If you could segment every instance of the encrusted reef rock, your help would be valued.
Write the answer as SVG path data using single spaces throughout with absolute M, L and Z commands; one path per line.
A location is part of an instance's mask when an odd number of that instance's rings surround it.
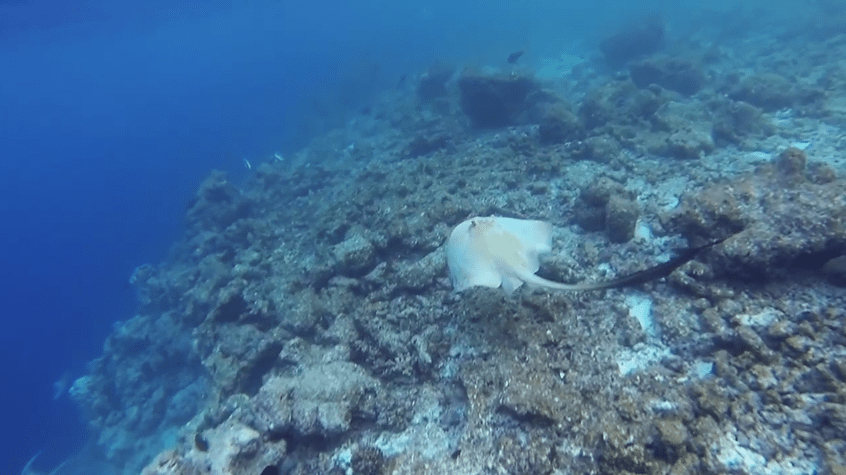
M 771 72 L 750 75 L 743 79 L 730 94 L 730 98 L 747 102 L 766 111 L 775 111 L 783 108 L 794 107 L 801 107 L 805 109 L 811 109 L 819 107 L 818 103 L 824 96 L 822 91 L 807 85 L 803 86 L 791 81 L 779 74 Z
M 633 200 L 625 198 L 619 195 L 615 195 L 610 197 L 605 210 L 605 230 L 609 240 L 615 243 L 621 243 L 630 240 L 634 235 L 635 229 L 639 215 L 639 210 L 637 202 Z
M 794 86 L 784 77 L 775 73 L 763 73 L 750 76 L 743 79 L 737 88 L 731 93 L 731 97 L 736 100 L 741 100 L 768 111 L 772 111 L 791 106 L 796 101 Z
M 224 172 L 213 171 L 201 184 L 193 199 L 188 206 L 187 219 L 189 227 L 202 229 L 208 232 L 218 232 L 226 228 L 240 218 L 246 217 L 249 213 L 251 204 L 236 187 L 229 183 Z
M 425 73 L 421 75 L 417 88 L 417 95 L 423 101 L 430 101 L 444 97 L 448 95 L 447 83 L 454 72 L 452 68 L 440 63 L 430 67 Z
M 372 446 L 359 447 L 353 454 L 351 458 L 351 467 L 354 474 L 359 475 L 383 475 L 385 472 L 386 458 L 384 454 L 378 447 Z
M 91 427 L 100 436 L 94 441 L 109 459 L 138 472 L 153 454 L 167 447 L 167 442 L 160 434 L 181 426 L 190 420 L 202 406 L 208 385 L 205 372 L 185 335 L 186 328 L 182 326 L 178 314 L 170 312 L 158 318 L 140 315 L 115 326 L 115 331 L 104 344 L 104 355 L 90 364 L 89 374 L 76 380 L 68 392 L 81 408 Z
M 540 121 L 538 131 L 540 140 L 546 144 L 580 140 L 584 138 L 584 129 L 578 117 L 570 110 L 560 103 L 547 108 Z
M 607 62 L 613 67 L 623 66 L 627 62 L 659 51 L 664 43 L 664 29 L 663 22 L 660 17 L 653 16 L 638 24 L 633 24 L 616 34 L 601 41 L 599 47 Z
M 706 124 L 699 128 L 693 123 L 682 128 L 675 130 L 662 140 L 659 139 L 649 150 L 659 155 L 682 159 L 699 159 L 704 155 L 714 150 L 715 146 Z
M 424 289 L 434 281 L 438 275 L 442 273 L 446 267 L 446 259 L 444 253 L 439 249 L 428 254 L 419 260 L 413 263 L 403 265 L 397 270 L 398 284 L 405 288 L 418 291 Z
M 697 105 L 689 103 L 670 102 L 664 106 L 652 119 L 653 130 L 644 137 L 644 142 L 647 150 L 651 153 L 662 156 L 680 159 L 699 159 L 716 149 L 712 135 L 713 126 L 706 112 L 701 110 Z
M 278 474 L 278 467 L 282 462 L 286 454 L 286 441 L 280 438 L 272 440 L 262 436 L 259 432 L 237 421 L 229 420 L 221 425 L 197 434 L 189 440 L 183 441 L 181 450 L 166 451 L 157 456 L 140 474 L 145 475 L 200 475 L 204 474 L 227 475 L 257 475 Z
M 716 145 L 728 144 L 743 145 L 747 140 L 774 133 L 774 126 L 762 116 L 762 110 L 746 102 L 720 98 L 716 98 L 708 102 L 708 108 L 714 118 L 711 135 Z
M 243 407 L 238 416 L 269 437 L 296 439 L 314 437 L 329 439 L 339 436 L 349 430 L 355 416 L 362 411 L 368 395 L 374 395 L 380 383 L 365 372 L 363 368 L 350 362 L 338 361 L 324 365 L 305 367 L 303 373 L 293 376 L 270 376 L 251 403 L 251 407 Z
M 410 158 L 413 158 L 431 153 L 443 149 L 449 148 L 452 144 L 453 139 L 449 133 L 441 132 L 429 133 L 431 132 L 425 132 L 413 138 L 408 144 L 404 151 L 404 155 Z
M 357 275 L 369 270 L 375 265 L 375 257 L 376 249 L 370 241 L 360 234 L 353 234 L 333 248 L 333 253 L 338 262 L 338 269 L 341 274 L 348 275 Z
M 518 124 L 522 119 L 521 115 L 525 114 L 530 107 L 526 100 L 532 92 L 537 90 L 538 86 L 533 77 L 519 74 L 497 74 L 489 75 L 466 69 L 461 75 L 459 82 L 462 110 L 470 119 L 473 125 L 484 128 L 492 128 Z
M 632 82 L 627 80 L 610 82 L 590 92 L 578 108 L 578 114 L 584 125 L 588 129 L 608 128 L 617 125 L 631 126 L 648 122 L 666 101 L 654 91 L 647 89 L 640 89 Z
M 696 102 L 672 100 L 673 95 L 656 85 L 649 85 L 642 89 L 629 80 L 621 80 L 608 83 L 590 92 L 581 103 L 577 113 L 589 136 L 600 136 L 606 140 L 611 139 L 619 146 L 639 154 L 645 153 L 683 159 L 698 159 L 712 152 L 715 148 L 714 133 L 715 127 L 713 115 Z M 756 119 L 753 115 L 746 130 L 742 129 L 735 132 L 721 128 L 727 137 L 736 141 L 751 134 Z M 597 156 L 591 150 L 596 143 L 589 137 L 586 142 L 592 155 Z M 740 122 L 743 118 L 731 118 Z
M 692 95 L 699 91 L 705 85 L 705 76 L 701 69 L 692 61 L 680 58 L 665 56 L 658 56 L 633 63 L 628 65 L 633 83 L 642 89 L 654 84 L 686 96 Z
M 598 177 L 588 186 L 581 190 L 577 204 L 574 208 L 574 221 L 581 227 L 587 231 L 605 231 L 610 241 L 619 243 L 629 241 L 633 236 L 639 213 L 637 202 L 633 200 L 625 189 L 623 185 L 607 177 Z
M 626 191 L 623 185 L 607 177 L 597 177 L 588 186 L 581 190 L 577 204 L 573 209 L 574 213 L 575 222 L 580 226 L 587 231 L 600 231 L 605 229 L 605 209 L 612 196 L 625 195 Z
M 846 218 L 846 183 L 841 179 L 821 184 L 814 183 L 804 169 L 805 155 L 800 149 L 788 148 L 774 158 L 773 163 L 762 166 L 756 171 L 727 182 L 710 185 L 701 190 L 689 193 L 683 198 L 684 205 L 669 221 L 691 239 L 708 240 L 729 237 L 714 253 L 714 268 L 723 274 L 763 281 L 786 275 L 796 268 L 818 270 L 829 260 L 846 248 L 846 228 L 842 224 Z

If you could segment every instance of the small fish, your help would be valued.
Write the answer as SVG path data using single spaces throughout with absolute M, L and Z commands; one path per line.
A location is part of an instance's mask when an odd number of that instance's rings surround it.
M 278 161 L 282 162 L 284 159 L 284 157 L 279 152 L 275 152 L 274 154 L 274 158 Z
M 521 50 L 512 53 L 508 56 L 507 61 L 510 64 L 515 64 L 524 53 L 525 52 Z
M 247 169 L 251 169 L 251 163 L 245 158 L 243 158 L 243 160 L 244 164 Z

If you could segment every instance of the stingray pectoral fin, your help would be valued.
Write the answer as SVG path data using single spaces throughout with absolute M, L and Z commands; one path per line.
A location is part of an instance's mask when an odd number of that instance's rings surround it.
M 535 274 L 525 273 L 520 276 L 520 279 L 530 286 L 549 290 L 566 291 L 573 291 L 596 290 L 607 288 L 603 282 L 597 283 L 586 283 L 568 284 L 552 281 L 539 276 Z
M 523 278 L 519 278 L 511 275 L 506 275 L 502 277 L 502 284 L 501 282 L 502 289 L 507 295 L 511 294 L 520 287 L 521 287 L 524 282 Z

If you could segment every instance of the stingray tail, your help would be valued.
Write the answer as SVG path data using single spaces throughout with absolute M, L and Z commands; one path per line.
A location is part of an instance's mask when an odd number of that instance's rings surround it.
M 603 286 L 597 288 L 618 288 L 642 284 L 654 280 L 669 276 L 673 272 L 680 267 L 694 259 L 698 254 L 714 246 L 723 242 L 727 238 L 723 238 L 701 246 L 686 249 L 676 257 L 668 261 L 638 272 L 600 283 Z
M 522 280 L 533 286 L 552 290 L 575 291 L 585 291 L 627 287 L 641 284 L 669 276 L 672 272 L 693 259 L 701 252 L 723 242 L 727 238 L 723 238 L 701 246 L 687 249 L 676 257 L 668 261 L 638 272 L 607 281 L 588 283 L 565 284 L 548 280 L 534 274 L 528 274 L 520 276 Z

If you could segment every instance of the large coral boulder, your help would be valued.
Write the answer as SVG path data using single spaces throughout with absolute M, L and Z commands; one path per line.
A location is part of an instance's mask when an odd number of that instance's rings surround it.
M 824 98 L 823 92 L 819 89 L 809 85 L 794 83 L 778 73 L 763 73 L 749 76 L 742 80 L 729 94 L 732 99 L 744 101 L 769 112 L 785 108 L 798 107 L 805 109 L 813 109 L 819 107 L 818 103 Z
M 696 63 L 685 59 L 663 56 L 659 56 L 630 64 L 629 68 L 632 81 L 640 88 L 645 88 L 653 84 L 686 96 L 692 95 L 699 91 L 705 84 L 705 75 Z
M 244 197 L 238 189 L 229 182 L 225 173 L 216 170 L 211 172 L 203 182 L 188 206 L 186 216 L 189 228 L 194 232 L 209 231 L 219 232 L 237 220 L 245 217 L 249 214 L 252 203 Z
M 539 138 L 544 143 L 561 143 L 569 141 L 580 140 L 584 137 L 584 129 L 577 115 L 567 108 L 560 104 L 554 106 L 548 107 L 541 118 L 538 129 Z
M 461 95 L 461 108 L 475 126 L 485 128 L 492 128 L 513 125 L 519 123 L 522 115 L 528 111 L 527 97 L 539 88 L 533 77 L 513 74 L 501 74 L 487 75 L 471 70 L 465 70 L 459 79 L 459 87 Z
M 672 226 L 694 241 L 704 241 L 728 237 L 712 254 L 714 269 L 719 274 L 758 281 L 764 281 L 786 275 L 798 269 L 819 270 L 831 259 L 841 254 L 846 246 L 846 182 L 841 179 L 821 183 L 811 166 L 804 170 L 804 154 L 798 154 L 796 149 L 788 149 L 773 159 L 773 163 L 762 166 L 754 172 L 726 183 L 716 184 L 691 192 L 683 198 L 683 205 L 670 220 Z
M 431 67 L 420 77 L 417 89 L 417 93 L 420 100 L 425 101 L 430 101 L 447 96 L 448 92 L 447 83 L 455 70 L 443 64 L 436 64 Z
M 658 17 L 651 17 L 641 23 L 632 25 L 621 31 L 601 41 L 600 50 L 611 67 L 622 67 L 629 61 L 654 53 L 660 50 L 664 43 L 664 28 L 662 20 Z
M 192 440 L 185 440 L 181 451 L 172 450 L 163 452 L 143 470 L 142 475 L 197 475 L 204 474 L 227 475 L 262 475 L 268 473 L 278 473 L 277 467 L 286 455 L 286 443 L 284 439 L 269 440 L 253 429 L 231 419 L 220 426 L 195 435 Z

